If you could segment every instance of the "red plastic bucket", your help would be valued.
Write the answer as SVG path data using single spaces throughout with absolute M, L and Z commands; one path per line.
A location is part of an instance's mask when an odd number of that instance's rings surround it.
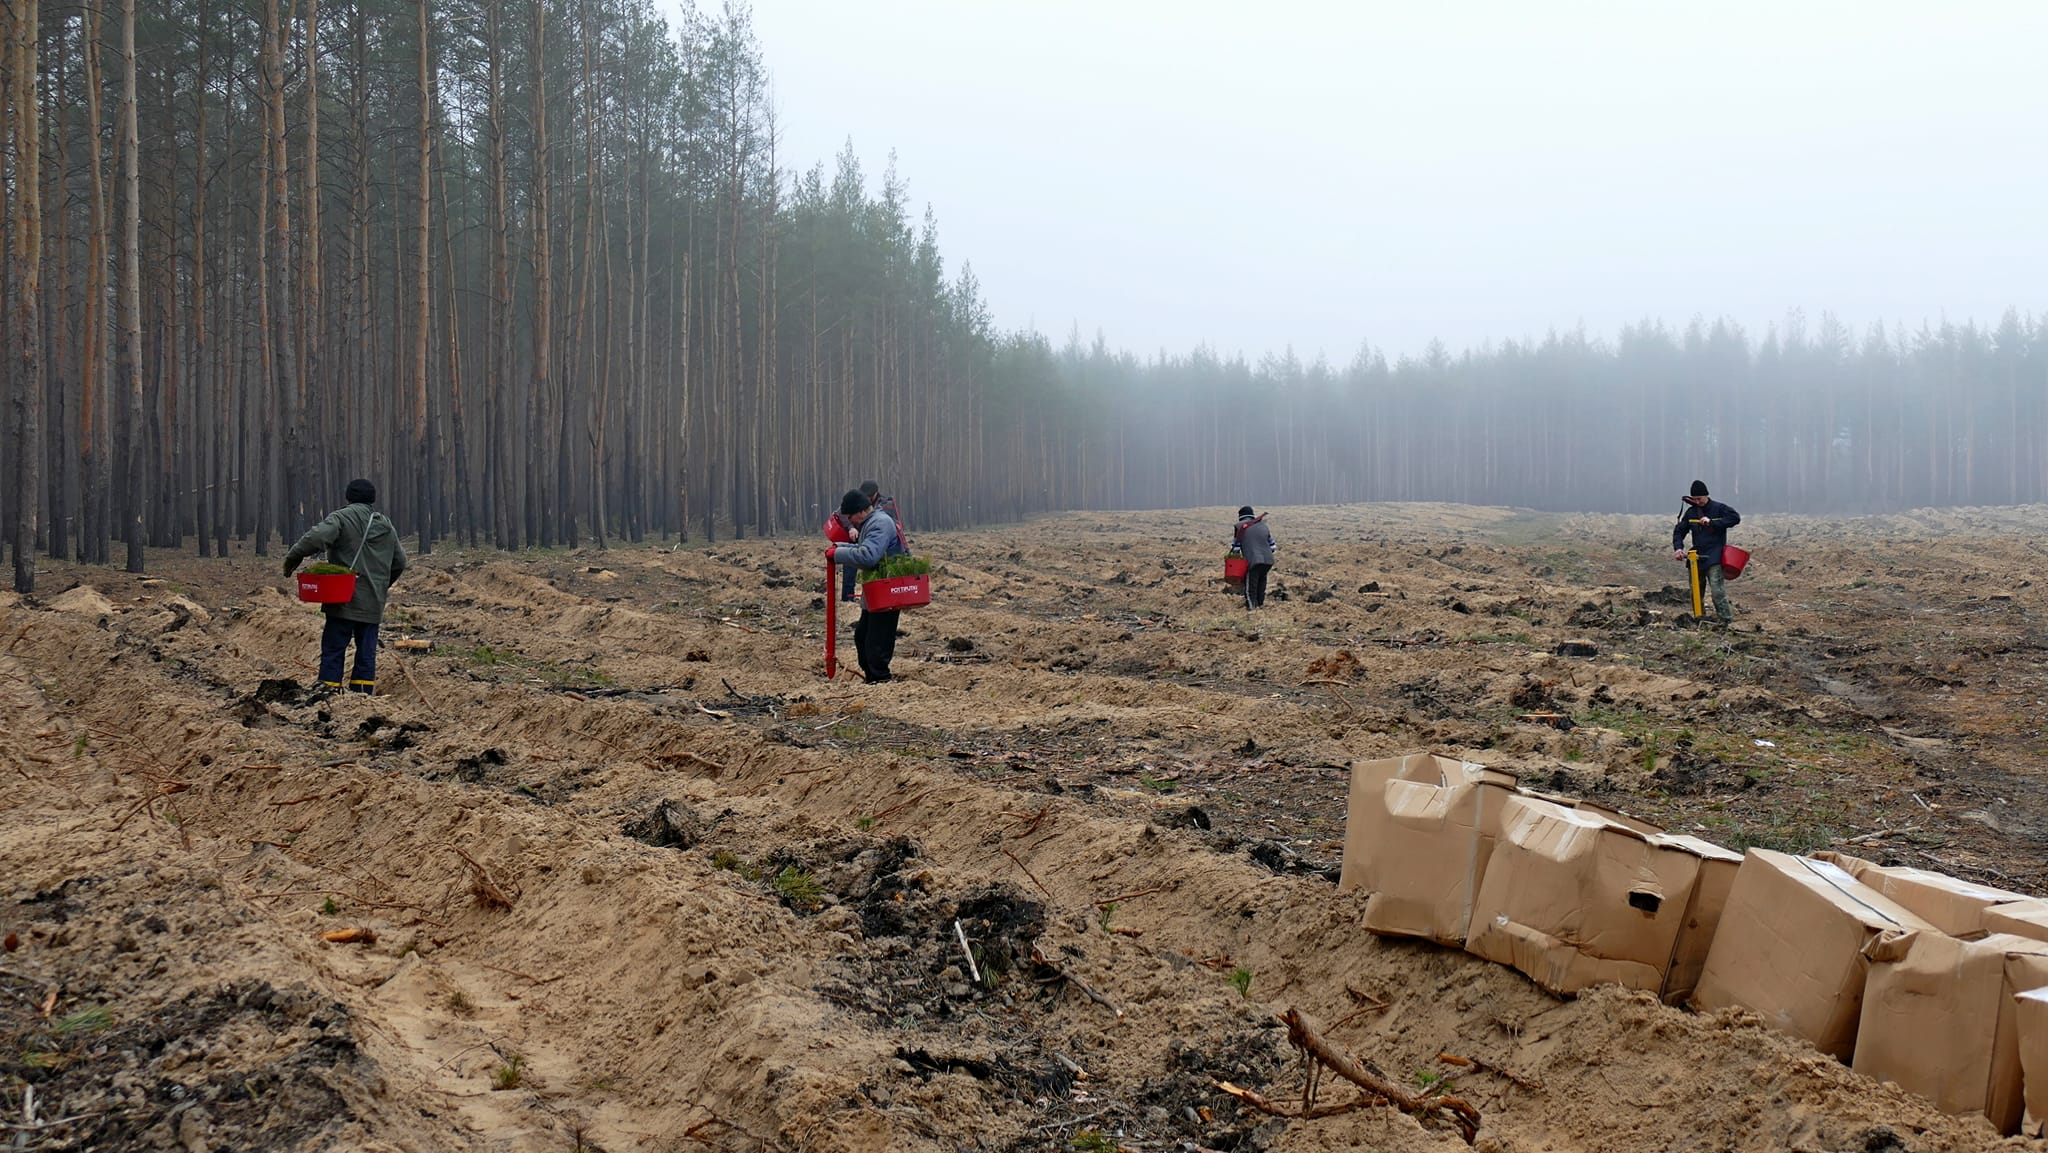
M 356 573 L 320 574 L 300 573 L 297 577 L 297 596 L 301 601 L 324 604 L 345 603 L 353 599 L 357 577 Z
M 1229 581 L 1243 581 L 1248 574 L 1249 566 L 1248 560 L 1241 556 L 1226 556 L 1224 570 L 1225 579 Z
M 879 578 L 865 582 L 861 586 L 864 608 L 870 611 L 881 611 L 916 607 L 930 604 L 930 579 L 927 574 L 889 578 Z
M 846 523 L 842 518 L 835 514 L 827 519 L 821 529 L 828 540 L 837 543 L 850 543 L 855 539 Z
M 1739 578 L 1750 558 L 1750 554 L 1745 550 L 1732 546 L 1723 546 L 1721 566 L 1723 578 L 1729 580 Z

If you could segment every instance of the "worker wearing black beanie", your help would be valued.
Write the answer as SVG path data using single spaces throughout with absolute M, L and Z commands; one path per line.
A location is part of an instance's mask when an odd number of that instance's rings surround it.
M 366 478 L 355 478 L 344 487 L 347 504 L 307 531 L 284 556 L 283 570 L 289 578 L 302 560 L 324 552 L 326 561 L 347 567 L 356 577 L 351 600 L 321 605 L 326 618 L 322 634 L 319 672 L 320 688 L 329 691 L 341 689 L 343 668 L 350 643 L 356 650 L 348 686 L 352 692 L 374 694 L 378 632 L 391 588 L 409 562 L 392 521 L 374 509 L 376 486 Z

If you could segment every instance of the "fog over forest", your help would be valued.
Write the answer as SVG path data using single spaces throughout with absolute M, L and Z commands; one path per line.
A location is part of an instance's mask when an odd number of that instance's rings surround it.
M 1401 294 L 1392 275 L 1349 266 L 1356 336 L 1338 356 L 1236 351 L 1224 333 L 1137 355 L 1084 326 L 999 319 L 968 244 L 942 243 L 941 218 L 980 200 L 971 184 L 928 205 L 910 194 L 916 171 L 946 159 L 913 151 L 877 167 L 850 143 L 825 163 L 790 150 L 781 122 L 802 87 L 771 62 L 745 8 L 681 13 L 648 0 L 383 0 L 285 5 L 278 0 L 119 0 L 106 6 L 15 0 L 0 10 L 0 188 L 4 188 L 5 418 L 0 427 L 0 506 L 17 589 L 32 590 L 36 555 L 143 566 L 146 546 L 273 555 L 338 500 L 349 476 L 371 476 L 407 536 L 510 548 L 814 531 L 827 503 L 860 478 L 880 478 L 915 526 L 985 525 L 1058 509 L 1429 500 L 1607 511 L 1666 511 L 1696 475 L 1746 511 L 1843 511 L 2043 500 L 2048 493 L 2048 318 L 2017 299 L 1998 316 L 1842 322 L 1826 311 L 1725 319 L 1717 308 L 1592 330 L 1576 324 L 1380 351 L 1372 302 Z M 1130 268 L 1057 253 L 1073 285 L 1118 282 Z M 1213 228 L 1258 234 L 1258 224 L 1211 215 Z M 815 94 L 801 118 L 830 117 L 829 96 Z

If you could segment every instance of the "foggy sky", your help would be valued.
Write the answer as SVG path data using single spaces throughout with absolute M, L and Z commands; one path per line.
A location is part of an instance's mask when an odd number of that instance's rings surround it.
M 949 275 L 971 260 L 999 327 L 1034 327 L 1062 340 L 1072 327 L 1143 355 L 1207 344 L 1256 356 L 1288 347 L 1344 365 L 1364 339 L 1396 356 L 1440 338 L 1453 348 L 1584 325 L 1598 337 L 1641 317 L 1732 316 L 1755 333 L 1794 306 L 1849 322 L 1996 319 L 2008 307 L 2048 309 L 2048 88 L 2038 54 L 2048 39 L 2048 2 L 1811 2 L 1226 3 L 1183 0 L 760 0 L 753 19 L 773 81 L 784 168 L 831 160 L 850 137 L 875 188 L 893 148 L 916 218 L 933 205 Z

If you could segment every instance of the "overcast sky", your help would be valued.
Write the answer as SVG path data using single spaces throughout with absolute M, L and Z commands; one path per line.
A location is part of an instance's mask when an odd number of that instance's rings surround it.
M 774 86 L 785 167 L 804 167 L 852 142 L 874 186 L 893 148 L 916 214 L 934 207 L 950 274 L 971 260 L 998 323 L 1065 336 L 1072 326 L 1144 355 L 1199 344 L 1256 355 L 1287 346 L 1344 364 L 1364 339 L 1398 356 L 1440 337 L 1454 348 L 1580 325 L 1606 337 L 1631 319 L 1729 315 L 1757 331 L 1795 306 L 1850 322 L 1995 319 L 2008 307 L 2048 310 L 2048 1 L 1812 0 L 1225 3 L 1202 0 L 760 0 L 753 15 Z

